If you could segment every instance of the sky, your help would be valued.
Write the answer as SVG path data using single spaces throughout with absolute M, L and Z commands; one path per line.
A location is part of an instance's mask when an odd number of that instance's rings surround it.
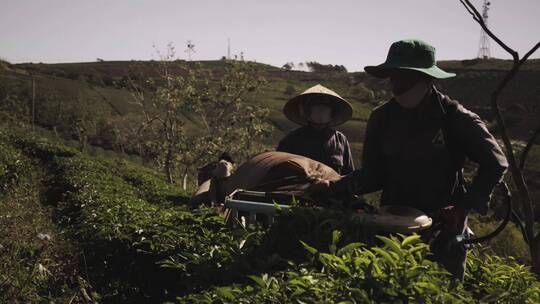
M 321 63 L 343 65 L 350 71 L 362 71 L 364 66 L 383 62 L 391 43 L 400 39 L 419 38 L 437 47 L 437 60 L 466 59 L 476 58 L 479 49 L 480 28 L 458 0 L 265 0 L 175 0 L 0 0 L 0 57 L 13 63 L 28 62 L 42 62 L 47 63 L 93 61 L 99 58 L 106 60 L 139 60 L 158 59 L 156 49 L 163 52 L 170 41 L 176 46 L 178 58 L 187 59 L 186 42 L 190 39 L 196 47 L 192 60 L 215 60 L 227 54 L 227 39 L 231 40 L 231 54 L 244 53 L 245 59 L 280 66 L 287 62 L 317 61 Z M 540 0 L 492 0 L 488 22 L 490 27 L 502 40 L 522 54 L 540 40 Z M 498 58 L 511 58 L 495 42 L 491 41 L 491 56 Z M 484 0 L 472 0 L 479 10 Z M 540 57 L 539 50 L 533 58 Z

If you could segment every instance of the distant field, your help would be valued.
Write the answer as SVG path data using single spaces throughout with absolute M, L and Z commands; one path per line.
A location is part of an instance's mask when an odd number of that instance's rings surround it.
M 21 86 L 30 86 L 29 81 L 24 79 L 36 78 L 37 98 L 43 97 L 40 102 L 51 102 L 56 98 L 86 103 L 91 103 L 90 107 L 100 107 L 99 115 L 124 115 L 134 109 L 131 96 L 125 88 L 114 86 L 115 82 L 121 81 L 131 67 L 136 66 L 148 76 L 154 75 L 157 62 L 149 61 L 113 61 L 101 62 L 46 64 L 37 64 L 31 63 L 11 65 L 4 61 L 0 67 L 0 79 L 10 87 L 11 83 Z M 351 142 L 361 143 L 363 135 L 365 123 L 373 107 L 389 98 L 389 91 L 385 80 L 377 79 L 363 73 L 315 73 L 296 71 L 286 71 L 277 67 L 257 63 L 268 83 L 251 101 L 271 109 L 271 120 L 274 124 L 276 132 L 268 140 L 270 145 L 275 145 L 284 134 L 298 126 L 287 121 L 281 112 L 282 107 L 291 96 L 285 94 L 286 88 L 291 86 L 297 94 L 310 87 L 319 83 L 332 89 L 352 103 L 354 111 L 352 121 L 339 128 L 348 136 Z M 452 61 L 443 61 L 438 64 L 442 67 L 457 73 L 458 77 L 440 82 L 439 86 L 451 96 L 459 100 L 467 107 L 478 113 L 489 122 L 493 121 L 489 107 L 489 94 L 503 75 L 504 71 L 510 68 L 511 61 L 494 59 L 485 61 L 472 60 Z M 537 101 L 540 100 L 540 59 L 534 59 L 524 65 L 523 70 L 509 86 L 507 92 L 501 96 L 501 105 L 513 136 L 526 139 L 535 122 L 540 120 L 540 107 Z M 225 66 L 224 61 L 210 61 L 190 62 L 178 61 L 188 66 L 198 65 L 212 70 L 218 76 Z M 187 126 L 196 130 L 196 126 Z

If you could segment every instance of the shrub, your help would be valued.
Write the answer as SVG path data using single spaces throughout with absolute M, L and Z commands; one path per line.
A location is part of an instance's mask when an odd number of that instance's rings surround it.
M 539 299 L 540 286 L 529 270 L 511 260 L 495 257 L 480 258 L 473 255 L 468 261 L 469 271 L 463 284 L 454 280 L 450 274 L 428 259 L 430 253 L 427 245 L 421 242 L 419 235 L 392 237 L 377 237 L 384 245 L 368 248 L 360 243 L 352 243 L 340 248 L 336 246 L 341 232 L 334 230 L 329 252 L 323 252 L 303 243 L 306 250 L 311 256 L 311 261 L 302 264 L 290 263 L 289 269 L 273 274 L 251 275 L 248 283 L 215 287 L 203 292 L 177 298 L 178 303 L 416 303 L 464 303 L 485 302 L 508 303 L 537 303 Z
M 343 303 L 418 302 L 429 303 L 491 301 L 506 303 L 534 302 L 538 300 L 539 285 L 527 268 L 510 259 L 472 255 L 468 262 L 468 269 L 464 283 L 455 282 L 449 274 L 430 260 L 428 246 L 421 242 L 419 236 L 373 237 L 376 233 L 361 227 L 353 213 L 341 210 L 297 208 L 280 216 L 275 225 L 266 230 L 256 226 L 245 229 L 232 229 L 225 226 L 223 217 L 214 209 L 188 210 L 184 205 L 172 203 L 171 196 L 179 197 L 183 195 L 152 172 L 128 163 L 89 157 L 70 148 L 44 140 L 0 133 L 0 182 L 16 180 L 18 166 L 7 167 L 25 154 L 44 164 L 48 174 L 47 191 L 48 199 L 53 203 L 58 224 L 66 228 L 67 235 L 83 249 L 89 278 L 105 302 L 156 302 L 177 298 L 180 303 L 267 303 L 300 302 Z
M 29 169 L 28 161 L 20 151 L 10 145 L 8 142 L 9 135 L 0 130 L 0 195 L 4 194 L 9 188 L 17 183 L 22 175 L 27 174 Z
M 66 227 L 73 239 L 77 241 L 85 251 L 91 281 L 98 282 L 104 298 L 110 301 L 142 300 L 150 297 L 157 300 L 173 290 L 190 289 L 197 284 L 186 279 L 198 274 L 201 270 L 216 269 L 231 262 L 234 256 L 241 253 L 239 246 L 244 231 L 235 232 L 225 227 L 223 218 L 214 209 L 203 209 L 194 214 L 183 206 L 176 206 L 158 196 L 173 193 L 171 188 L 165 187 L 150 173 L 137 172 L 129 166 L 90 158 L 66 148 L 42 141 L 19 137 L 15 141 L 22 150 L 47 164 L 51 178 L 50 200 L 55 202 L 56 214 L 59 224 Z M 182 267 L 173 268 L 167 266 L 173 265 Z M 155 194 L 159 197 L 152 201 Z M 188 284 L 177 284 L 184 281 Z
M 290 269 L 272 275 L 250 276 L 251 283 L 240 285 L 222 286 L 203 293 L 191 295 L 177 299 L 181 303 L 315 303 L 403 303 L 407 302 L 430 303 L 447 302 L 464 298 L 458 294 L 459 289 L 447 287 L 452 276 L 424 257 L 428 254 L 427 246 L 419 241 L 419 236 L 392 238 L 378 237 L 385 244 L 380 247 L 366 248 L 362 243 L 352 243 L 340 248 L 336 247 L 341 232 L 335 231 L 329 252 L 322 252 L 304 243 L 303 245 L 312 258 L 310 262 L 299 264 L 292 263 Z
M 513 222 L 509 222 L 505 229 L 497 236 L 487 242 L 480 245 L 485 248 L 483 250 L 492 254 L 505 257 L 512 256 L 517 259 L 521 263 L 530 264 L 530 258 L 527 246 L 520 231 Z M 485 235 L 495 230 L 502 220 L 496 221 L 490 218 L 478 217 L 469 217 L 469 225 L 477 236 Z
M 465 288 L 471 292 L 476 299 L 481 299 L 485 302 L 508 303 L 540 303 L 540 288 L 537 280 L 527 267 L 521 264 L 517 263 L 513 257 L 504 258 L 497 256 L 487 255 L 480 253 L 470 254 L 468 255 L 467 268 L 464 283 Z

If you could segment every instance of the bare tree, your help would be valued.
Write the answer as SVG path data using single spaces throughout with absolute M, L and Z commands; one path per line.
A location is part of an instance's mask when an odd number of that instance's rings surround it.
M 139 110 L 142 115 L 140 124 L 135 132 L 141 152 L 149 149 L 163 169 L 169 184 L 174 182 L 173 174 L 177 165 L 176 158 L 180 152 L 180 147 L 185 138 L 185 119 L 183 112 L 186 108 L 193 90 L 192 79 L 173 73 L 174 69 L 183 69 L 175 59 L 175 49 L 170 43 L 164 56 L 158 52 L 160 59 L 157 63 L 157 68 L 154 72 L 157 76 L 148 78 L 143 75 L 128 76 L 128 85 L 135 105 L 139 106 Z
M 497 122 L 504 145 L 506 155 L 509 161 L 511 176 L 517 190 L 514 196 L 520 205 L 524 214 L 525 228 L 523 232 L 523 237 L 528 243 L 534 271 L 540 275 L 540 233 L 536 233 L 534 229 L 534 205 L 531 199 L 527 185 L 524 178 L 524 171 L 527 155 L 540 133 L 540 124 L 528 140 L 525 148 L 521 153 L 519 162 L 518 164 L 516 153 L 509 137 L 505 123 L 498 104 L 498 98 L 507 85 L 519 71 L 521 67 L 527 60 L 540 46 L 540 42 L 538 42 L 524 55 L 520 57 L 517 51 L 511 48 L 495 35 L 486 25 L 481 15 L 474 5 L 468 0 L 459 0 L 473 17 L 473 18 L 492 39 L 508 53 L 513 57 L 513 66 L 500 82 L 492 93 L 490 101 L 492 110 L 496 117 Z
M 166 55 L 160 55 L 154 77 L 136 76 L 128 76 L 127 81 L 134 103 L 139 108 L 141 118 L 135 134 L 140 147 L 148 147 L 154 158 L 164 170 L 168 182 L 172 183 L 174 173 L 180 173 L 184 178 L 184 185 L 187 185 L 187 177 L 190 172 L 194 173 L 196 168 L 214 159 L 221 152 L 228 151 L 237 159 L 244 159 L 264 149 L 257 141 L 268 135 L 272 128 L 268 120 L 269 110 L 254 103 L 258 91 L 266 82 L 256 65 L 245 61 L 233 61 L 225 63 L 223 70 L 218 71 L 218 75 L 213 75 L 212 69 L 205 68 L 200 64 L 182 65 L 174 59 L 174 49 L 170 44 Z

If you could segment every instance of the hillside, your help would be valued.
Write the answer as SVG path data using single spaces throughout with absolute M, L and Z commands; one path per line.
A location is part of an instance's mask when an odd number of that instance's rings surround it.
M 497 301 L 501 303 L 537 303 L 540 299 L 540 285 L 528 269 L 513 258 L 486 254 L 488 248 L 472 252 L 468 260 L 468 270 L 464 282 L 455 282 L 450 275 L 428 259 L 428 247 L 415 236 L 373 236 L 360 227 L 351 213 L 336 209 L 295 208 L 292 213 L 283 213 L 272 227 L 251 226 L 244 229 L 225 226 L 223 215 L 210 208 L 190 210 L 185 206 L 185 193 L 163 183 L 160 175 L 130 162 L 112 158 L 97 158 L 76 151 L 54 140 L 2 128 L 0 132 L 0 205 L 3 211 L 0 220 L 0 302 L 11 303 L 63 302 L 68 303 L 254 303 L 296 303 L 344 302 L 387 303 L 420 302 L 424 303 Z M 499 242 L 507 250 L 515 250 L 515 228 Z M 489 224 L 476 221 L 473 228 Z
M 8 69 L 0 70 L 0 77 L 8 92 L 15 87 L 30 87 L 29 80 L 30 75 L 36 79 L 36 95 L 47 103 L 59 98 L 69 103 L 80 102 L 96 109 L 100 115 L 125 115 L 135 109 L 130 95 L 124 86 L 119 85 L 133 67 L 137 67 L 146 77 L 154 75 L 157 62 L 123 61 L 110 62 L 69 63 L 55 64 L 17 64 Z M 284 134 L 296 126 L 287 121 L 280 111 L 289 96 L 284 93 L 289 85 L 296 94 L 313 85 L 320 83 L 336 91 L 352 103 L 354 108 L 353 120 L 340 127 L 353 143 L 355 154 L 359 153 L 365 122 L 373 106 L 377 105 L 389 98 L 389 90 L 385 81 L 378 80 L 363 73 L 319 73 L 295 71 L 287 71 L 264 64 L 257 64 L 268 82 L 253 102 L 266 106 L 271 110 L 271 119 L 276 127 L 276 131 L 267 143 L 274 146 Z M 510 64 L 509 60 L 486 60 L 440 61 L 440 66 L 457 73 L 459 77 L 439 82 L 443 90 L 489 121 L 493 121 L 489 109 L 489 94 Z M 540 108 L 536 101 L 540 99 L 540 88 L 537 84 L 540 79 L 540 59 L 529 61 L 501 97 L 501 104 L 513 137 L 521 139 L 526 138 L 533 127 L 530 123 L 540 120 Z M 218 75 L 224 69 L 224 61 L 211 61 L 191 62 L 179 61 L 188 66 L 200 65 L 211 70 Z
M 108 150 L 119 150 L 111 138 L 129 130 L 129 123 L 139 119 L 132 114 L 138 109 L 125 85 L 126 77 L 131 70 L 138 70 L 143 78 L 155 75 L 158 62 L 148 61 L 116 61 L 110 62 L 68 63 L 56 64 L 11 64 L 3 62 L 0 68 L 0 96 L 5 102 L 0 107 L 10 106 L 25 114 L 23 119 L 10 117 L 3 118 L 24 125 L 30 124 L 32 78 L 36 84 L 36 118 L 37 124 L 54 132 L 65 138 L 77 139 L 79 130 L 68 126 L 77 126 L 77 120 L 90 117 L 93 121 L 87 139 L 90 144 Z M 297 94 L 311 86 L 320 83 L 334 90 L 352 103 L 354 110 L 353 119 L 338 128 L 347 135 L 352 146 L 355 161 L 360 160 L 365 124 L 373 107 L 390 98 L 387 82 L 362 73 L 342 73 L 336 72 L 322 73 L 295 71 L 288 71 L 265 64 L 253 63 L 268 82 L 250 101 L 269 108 L 271 121 L 275 127 L 272 133 L 262 142 L 269 147 L 274 147 L 285 134 L 298 126 L 284 118 L 281 109 L 290 96 L 286 92 Z M 457 77 L 438 82 L 442 91 L 459 100 L 468 108 L 476 112 L 492 127 L 495 121 L 490 109 L 490 94 L 507 69 L 512 66 L 510 60 L 486 60 L 443 61 L 438 64 L 447 70 L 457 73 Z M 500 105 L 513 140 L 527 140 L 540 119 L 540 58 L 528 61 L 500 98 Z M 533 199 L 540 199 L 539 171 L 535 168 L 540 148 L 534 147 L 531 154 L 526 178 L 531 187 Z M 177 63 L 190 67 L 201 66 L 219 77 L 227 66 L 226 61 L 213 61 L 189 62 L 181 61 Z M 189 132 L 196 133 L 200 127 L 195 120 L 188 120 L 186 127 Z M 79 113 L 74 118 L 70 113 Z

